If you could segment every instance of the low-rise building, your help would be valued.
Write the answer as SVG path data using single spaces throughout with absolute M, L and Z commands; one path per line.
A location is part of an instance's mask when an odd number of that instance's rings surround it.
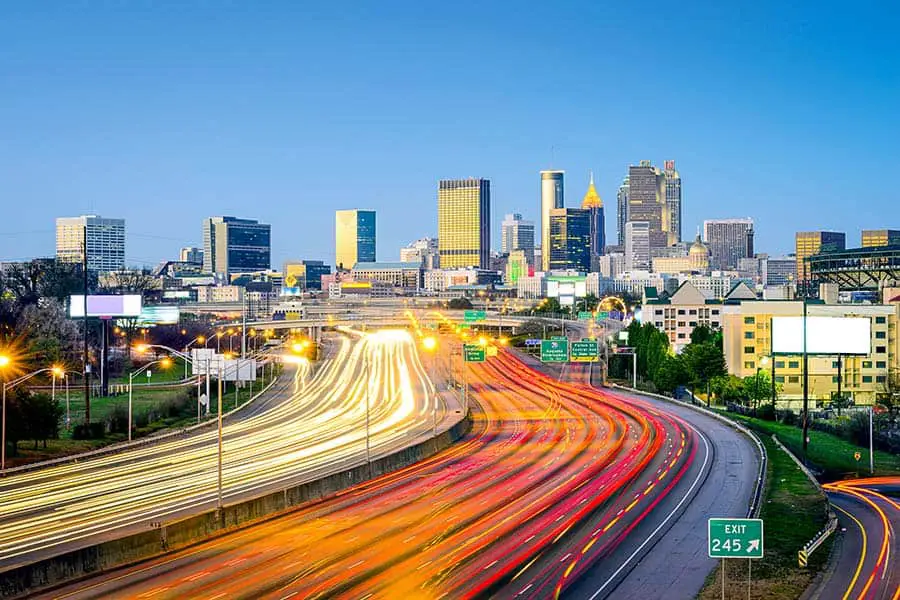
M 357 262 L 350 272 L 354 281 L 377 281 L 402 290 L 415 292 L 423 287 L 423 270 L 420 263 L 412 262 Z
M 776 301 L 745 300 L 724 307 L 722 324 L 725 357 L 729 373 L 741 377 L 755 376 L 759 367 L 774 373 L 776 383 L 784 388 L 778 395 L 778 406 L 800 409 L 803 393 L 803 355 L 772 355 L 772 317 L 803 316 L 803 301 Z M 842 317 L 865 317 L 871 320 L 871 353 L 866 356 L 846 356 L 840 359 L 842 374 L 842 392 L 848 393 L 856 404 L 872 404 L 880 394 L 886 393 L 890 375 L 900 368 L 898 334 L 899 305 L 833 304 L 814 303 L 807 306 L 807 316 Z M 812 407 L 826 406 L 837 391 L 839 356 L 809 356 L 808 394 Z
M 202 286 L 196 288 L 197 294 L 197 303 L 227 303 L 242 302 L 244 298 L 245 288 L 241 286 L 233 285 L 227 285 L 223 286 Z
M 691 282 L 685 282 L 669 297 L 661 296 L 647 297 L 642 308 L 642 321 L 650 323 L 667 335 L 674 351 L 679 354 L 690 341 L 691 334 L 696 327 L 703 325 L 715 331 L 721 329 L 722 319 L 723 303 L 717 300 L 710 300 L 696 287 Z
M 426 271 L 424 275 L 424 288 L 429 292 L 444 292 L 455 286 L 483 285 L 495 283 L 499 280 L 499 273 L 490 270 L 475 268 L 460 268 L 456 269 L 439 269 Z

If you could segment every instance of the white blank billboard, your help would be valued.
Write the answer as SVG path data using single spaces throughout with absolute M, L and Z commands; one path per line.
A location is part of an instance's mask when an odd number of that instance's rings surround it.
M 142 307 L 142 295 L 87 295 L 87 317 L 137 317 L 141 315 Z M 70 300 L 70 318 L 83 318 L 85 314 L 85 304 L 83 295 L 71 295 Z
M 806 350 L 808 354 L 837 355 L 869 355 L 871 351 L 871 322 L 869 318 L 857 317 L 828 317 L 814 316 L 806 318 L 807 338 Z M 803 317 L 772 317 L 772 340 L 773 352 L 777 354 L 802 354 L 804 350 L 803 337 Z

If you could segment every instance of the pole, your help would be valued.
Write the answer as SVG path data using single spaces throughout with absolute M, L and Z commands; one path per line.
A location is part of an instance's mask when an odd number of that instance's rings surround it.
M 771 378 L 771 398 L 772 402 L 773 420 L 778 420 L 775 418 L 776 408 L 776 399 L 777 393 L 776 393 L 775 370 L 775 356 L 773 353 L 772 357 Z
M 205 377 L 206 389 L 206 399 L 207 397 L 206 414 L 208 415 L 210 410 L 211 404 L 210 376 L 211 366 L 211 362 L 207 354 L 206 363 Z
M 6 399 L 7 385 L 4 381 L 2 385 L 2 441 L 0 441 L 0 460 L 0 471 L 5 471 L 6 445 Z
M 725 560 L 726 559 L 722 558 L 722 566 L 721 564 L 722 570 L 722 597 L 721 595 L 722 600 L 725 600 L 725 589 L 726 585 L 725 580 L 726 576 L 725 569 Z
M 748 558 L 748 590 L 747 588 L 748 596 L 748 600 L 750 600 L 751 596 L 751 592 L 752 570 L 752 559 Z
M 636 349 L 635 347 L 632 353 L 633 359 L 633 385 L 634 389 L 637 389 L 637 358 Z
M 51 381 L 52 383 L 51 388 L 52 390 L 51 395 L 53 404 L 55 405 L 56 397 L 56 373 L 51 371 Z
M 84 225 L 83 232 L 83 260 L 82 264 L 83 274 L 83 310 L 84 314 L 83 321 L 83 366 L 84 386 L 85 408 L 85 424 L 90 423 L 90 394 L 89 371 L 88 324 L 88 265 L 87 242 L 87 224 Z
M 802 447 L 805 459 L 808 451 L 808 404 L 809 400 L 808 393 L 808 366 L 807 339 L 807 299 L 804 295 L 803 302 L 803 317 L 802 321 L 803 325 L 803 386 L 802 419 Z
M 874 474 L 874 455 L 873 432 L 873 417 L 874 407 L 870 407 L 869 414 L 869 425 L 870 459 L 870 474 Z
M 837 397 L 838 401 L 842 407 L 842 355 L 838 353 L 837 362 L 837 372 L 838 370 L 837 379 Z
M 365 406 L 366 410 L 365 429 L 365 439 L 366 461 L 369 468 L 369 474 L 371 477 L 370 443 L 369 432 L 370 434 L 370 400 L 369 396 L 370 390 L 368 347 L 366 346 L 367 342 L 364 342 L 364 355 L 363 355 L 365 371 Z
M 201 377 L 198 368 L 197 370 L 197 422 L 199 425 L 201 418 Z
M 759 397 L 759 376 L 761 371 L 761 367 L 757 366 L 756 372 L 755 383 L 755 393 L 753 401 L 753 405 L 755 409 L 757 400 Z
M 247 308 L 247 291 L 245 287 L 242 302 L 242 328 L 241 351 L 241 358 L 245 358 L 246 354 L 246 330 Z
M 68 375 L 67 373 L 64 375 L 65 379 L 66 407 L 66 427 L 68 431 L 70 424 L 70 405 L 69 388 Z
M 223 505 L 223 494 L 222 490 L 223 486 L 223 443 L 222 420 L 222 402 L 223 380 L 222 365 L 221 362 L 219 368 L 218 387 L 218 407 L 217 414 L 218 420 L 218 467 L 217 490 L 217 509 L 221 512 Z
M 133 386 L 133 380 L 134 372 L 129 373 L 129 385 L 128 408 L 128 441 L 132 441 L 132 408 Z

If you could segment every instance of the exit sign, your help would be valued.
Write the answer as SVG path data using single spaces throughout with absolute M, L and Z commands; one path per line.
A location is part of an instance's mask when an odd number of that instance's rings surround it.
M 763 521 L 759 519 L 729 518 L 709 518 L 708 523 L 708 557 L 713 558 L 762 558 L 764 552 L 763 541 Z

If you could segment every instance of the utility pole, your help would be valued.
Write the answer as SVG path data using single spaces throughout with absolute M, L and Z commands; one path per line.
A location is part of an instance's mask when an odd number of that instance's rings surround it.
M 805 459 L 807 457 L 808 449 L 808 437 L 809 415 L 808 410 L 809 400 L 808 387 L 809 383 L 808 372 L 809 367 L 807 341 L 807 298 L 805 292 L 803 300 L 803 316 L 802 320 L 803 338 L 803 392 L 802 415 L 802 447 Z
M 88 228 L 86 222 L 83 228 L 83 259 L 82 263 L 83 273 L 83 309 L 84 313 L 83 320 L 83 365 L 85 408 L 85 424 L 89 424 L 91 420 L 90 413 L 90 373 L 88 339 L 88 261 L 87 238 Z

